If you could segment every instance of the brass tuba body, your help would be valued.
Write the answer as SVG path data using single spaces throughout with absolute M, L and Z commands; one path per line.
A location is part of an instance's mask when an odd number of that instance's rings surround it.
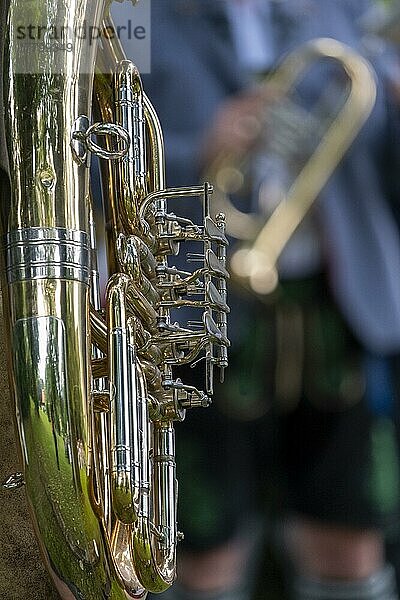
M 376 97 L 375 75 L 369 62 L 348 46 L 332 38 L 317 38 L 305 43 L 284 57 L 274 72 L 260 84 L 260 93 L 265 96 L 265 109 L 261 117 L 255 117 L 249 124 L 256 133 L 253 150 L 243 155 L 235 151 L 217 157 L 206 169 L 207 176 L 214 182 L 214 205 L 217 211 L 224 211 L 227 219 L 227 232 L 239 241 L 232 254 L 229 269 L 234 281 L 264 301 L 275 288 L 279 279 L 277 264 L 279 258 L 372 111 Z M 269 194 L 268 187 L 252 190 L 252 173 L 248 166 L 254 164 L 258 152 L 281 163 L 285 171 L 276 203 L 269 198 L 260 201 L 255 212 L 242 212 L 231 199 L 243 190 L 260 196 Z M 324 92 L 328 97 L 333 90 L 328 86 L 322 90 L 321 97 L 310 110 L 306 109 L 297 97 L 298 88 L 313 68 L 328 63 L 335 64 L 340 74 L 340 103 L 332 107 L 324 107 Z M 259 204 L 273 204 L 269 211 L 261 210 Z
M 3 298 L 8 334 L 10 372 L 24 473 L 12 475 L 3 486 L 9 489 L 25 484 L 33 521 L 45 562 L 61 598 L 85 600 L 145 598 L 147 591 L 162 592 L 174 582 L 176 546 L 180 537 L 176 517 L 177 487 L 174 452 L 174 421 L 182 421 L 188 408 L 208 406 L 213 384 L 213 367 L 227 367 L 226 242 L 224 216 L 210 217 L 210 185 L 168 190 L 165 179 L 163 138 L 157 115 L 144 92 L 136 65 L 126 59 L 117 40 L 108 35 L 96 40 L 81 36 L 55 42 L 49 31 L 77 32 L 87 23 L 99 31 L 111 26 L 106 0 L 10 0 L 5 62 L 6 133 L 10 168 L 11 195 L 3 205 Z M 109 277 L 103 306 L 96 262 L 96 240 L 90 162 L 96 158 L 101 164 Z M 185 384 L 176 376 L 175 366 L 191 363 L 203 357 L 207 381 L 205 393 Z M 204 221 L 199 225 L 168 212 L 169 198 L 192 201 L 195 196 L 203 201 Z M 187 242 L 199 246 L 192 258 L 200 263 L 198 270 L 183 270 L 171 260 Z M 44 27 L 41 44 L 32 44 L 17 34 L 22 23 Z M 170 311 L 186 306 L 198 313 L 195 327 L 180 325 Z

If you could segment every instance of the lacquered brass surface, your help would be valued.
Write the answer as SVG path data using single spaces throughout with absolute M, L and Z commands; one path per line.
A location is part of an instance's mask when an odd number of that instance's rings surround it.
M 45 35 L 40 46 L 24 44 L 15 33 L 21 20 L 77 31 L 87 23 L 100 30 L 110 3 L 102 0 L 11 0 L 6 47 L 7 136 L 11 183 L 11 200 L 3 205 L 4 262 L 3 285 L 8 320 L 11 374 L 24 473 L 8 480 L 8 490 L 25 482 L 35 528 L 46 565 L 63 600 L 142 599 L 148 591 L 161 592 L 174 582 L 176 549 L 178 540 L 174 421 L 182 421 L 188 408 L 207 406 L 212 391 L 214 366 L 224 369 L 227 363 L 226 305 L 225 224 L 222 215 L 214 223 L 209 207 L 210 184 L 181 189 L 166 189 L 162 130 L 157 116 L 144 92 L 137 68 L 125 58 L 117 40 L 75 37 L 72 45 L 59 45 Z M 96 255 L 95 211 L 90 191 L 90 161 L 100 159 L 104 192 L 103 206 L 107 233 L 107 290 L 101 290 Z M 204 357 L 207 393 L 184 384 L 174 374 L 175 366 L 195 360 Z M 168 212 L 169 198 L 191 201 L 196 196 L 203 201 L 204 222 L 196 224 Z M 199 269 L 186 271 L 170 262 L 182 243 L 196 244 Z M 180 325 L 170 313 L 183 305 L 197 311 L 198 326 Z M 95 90 L 97 123 L 92 109 L 95 60 L 97 65 Z

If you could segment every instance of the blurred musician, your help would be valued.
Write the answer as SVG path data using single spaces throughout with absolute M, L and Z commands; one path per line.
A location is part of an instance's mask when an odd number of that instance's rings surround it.
M 217 392 L 214 413 L 192 416 L 178 438 L 182 512 L 181 519 L 187 540 L 182 550 L 179 582 L 164 597 L 176 600 L 248 600 L 251 596 L 257 531 L 249 525 L 257 501 L 259 479 L 276 484 L 275 494 L 285 509 L 285 543 L 296 572 L 291 591 L 295 600 L 398 600 L 393 571 L 384 556 L 384 532 L 398 521 L 399 500 L 397 455 L 393 429 L 393 361 L 400 349 L 400 240 L 393 212 L 393 191 L 386 165 L 391 164 L 393 133 L 379 57 L 367 56 L 378 70 L 378 99 L 373 115 L 323 193 L 309 223 L 315 242 L 310 253 L 282 278 L 277 302 L 268 310 L 238 296 L 230 321 L 233 362 L 225 389 Z M 183 185 L 193 180 L 218 153 L 232 148 L 251 149 L 255 139 L 245 123 L 263 107 L 256 83 L 283 53 L 314 37 L 331 36 L 364 53 L 358 22 L 368 3 L 357 0 L 152 0 L 152 72 L 143 81 L 160 115 L 166 134 L 169 185 Z M 319 72 L 309 91 L 329 85 L 326 72 Z M 294 363 L 290 348 L 303 347 L 303 361 Z M 243 423 L 231 416 L 238 413 L 254 421 Z M 301 381 L 293 395 L 293 386 L 284 384 Z

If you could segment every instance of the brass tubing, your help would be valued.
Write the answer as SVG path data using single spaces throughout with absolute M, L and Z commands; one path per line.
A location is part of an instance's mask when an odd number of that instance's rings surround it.
M 139 466 L 139 460 L 135 454 L 138 448 L 138 427 L 136 415 L 136 388 L 132 388 L 130 376 L 133 365 L 131 357 L 131 342 L 127 326 L 126 301 L 126 288 L 129 283 L 129 277 L 121 274 L 112 276 L 108 285 L 107 298 L 109 362 L 109 386 L 111 397 L 111 445 L 110 449 L 111 461 L 111 489 L 113 510 L 117 518 L 123 523 L 128 524 L 132 523 L 137 519 L 138 509 L 138 494 L 135 494 L 140 485 L 135 475 Z

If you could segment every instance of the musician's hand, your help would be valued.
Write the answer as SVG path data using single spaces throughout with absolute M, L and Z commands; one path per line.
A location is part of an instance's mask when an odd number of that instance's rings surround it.
M 220 106 L 205 135 L 201 146 L 200 161 L 203 170 L 207 170 L 217 157 L 232 153 L 242 155 L 252 147 L 257 139 L 261 126 L 262 116 L 267 100 L 265 91 L 255 90 L 229 99 Z

